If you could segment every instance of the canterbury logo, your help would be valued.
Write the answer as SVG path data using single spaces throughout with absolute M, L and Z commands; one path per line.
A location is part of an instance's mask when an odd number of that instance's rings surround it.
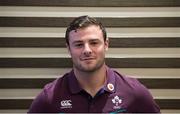
M 61 101 L 61 106 L 64 107 L 71 106 L 72 104 L 71 105 L 71 100 L 65 100 Z

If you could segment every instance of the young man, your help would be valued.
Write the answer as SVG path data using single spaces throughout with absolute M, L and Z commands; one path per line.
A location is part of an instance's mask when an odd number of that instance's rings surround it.
M 97 112 L 95 113 L 109 112 L 113 112 L 117 113 L 124 112 L 131 113 L 135 112 L 154 113 L 159 113 L 160 111 L 152 96 L 144 86 L 135 79 L 128 77 L 122 75 L 110 68 L 105 64 L 105 53 L 108 49 L 109 43 L 106 33 L 105 29 L 101 23 L 92 18 L 88 16 L 81 16 L 72 21 L 66 31 L 66 39 L 67 47 L 71 56 L 73 64 L 72 71 L 57 79 L 51 83 L 47 84 L 42 91 L 33 102 L 29 110 L 30 113 L 33 112 L 81 112 L 85 113 L 90 112 L 90 113 Z

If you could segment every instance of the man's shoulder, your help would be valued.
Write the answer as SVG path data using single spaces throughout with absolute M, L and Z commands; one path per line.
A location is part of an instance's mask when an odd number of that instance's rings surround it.
M 134 76 L 131 76 L 123 74 L 115 70 L 113 70 L 114 72 L 115 77 L 116 76 L 117 81 L 122 81 L 127 83 L 128 84 L 138 84 L 139 86 L 140 83 L 137 78 L 134 78 Z
M 137 94 L 146 92 L 149 90 L 144 86 L 146 85 L 144 85 L 136 78 L 134 78 L 134 76 L 125 75 L 120 73 L 115 70 L 114 71 L 114 75 L 116 76 L 116 80 L 117 86 L 121 87 L 122 89 L 122 87 L 127 89 L 128 88 L 132 90 L 132 92 L 137 93 Z
M 121 74 L 116 71 L 114 71 L 114 73 L 116 77 L 116 85 L 117 89 L 116 90 L 116 94 L 119 94 L 123 96 L 124 98 L 127 97 L 127 99 L 131 99 L 132 101 L 133 106 L 137 106 L 137 110 L 135 111 L 146 112 L 159 112 L 159 108 L 158 106 L 153 99 L 153 97 L 149 91 L 148 88 L 147 88 L 142 84 L 140 83 L 142 82 L 138 81 L 138 79 L 131 77 L 133 76 L 129 76 L 123 75 Z M 141 107 L 140 109 L 138 108 Z
M 54 91 L 54 89 L 63 88 L 65 88 L 63 86 L 67 85 L 67 79 L 70 74 L 70 72 L 68 72 L 63 75 L 54 80 L 53 81 L 46 84 L 43 89 L 45 90 L 43 91 Z

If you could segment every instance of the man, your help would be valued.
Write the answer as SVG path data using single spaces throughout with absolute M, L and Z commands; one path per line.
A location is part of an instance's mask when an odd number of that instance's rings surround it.
M 70 24 L 66 31 L 66 39 L 67 47 L 72 59 L 73 64 L 73 68 L 70 72 L 50 83 L 46 85 L 41 93 L 37 97 L 33 102 L 28 112 L 85 112 L 83 113 L 91 112 L 89 113 L 98 112 L 113 112 L 117 113 L 124 112 L 140 112 L 157 113 L 161 111 L 153 99 L 152 96 L 144 86 L 135 79 L 128 77 L 122 75 L 110 68 L 105 64 L 105 52 L 108 50 L 109 42 L 108 38 L 106 36 L 106 31 L 102 24 L 94 19 L 88 16 L 82 16 L 73 20 Z

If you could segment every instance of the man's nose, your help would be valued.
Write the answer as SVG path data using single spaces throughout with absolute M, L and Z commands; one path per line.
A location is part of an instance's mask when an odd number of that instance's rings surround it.
M 90 48 L 89 44 L 85 44 L 84 47 L 83 54 L 87 55 L 87 56 L 91 54 L 92 52 L 91 48 Z

